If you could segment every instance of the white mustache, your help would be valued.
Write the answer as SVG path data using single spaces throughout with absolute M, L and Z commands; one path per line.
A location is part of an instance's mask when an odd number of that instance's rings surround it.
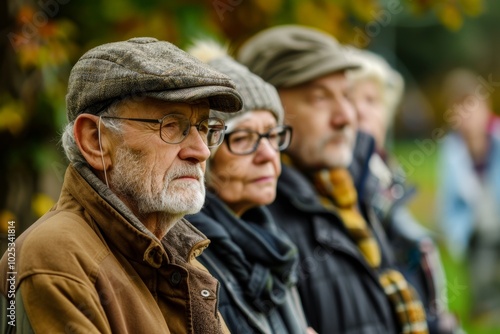
M 329 142 L 331 140 L 344 139 L 349 141 L 353 139 L 355 134 L 354 130 L 350 127 L 343 127 L 342 129 L 336 130 L 334 132 L 328 139 Z
M 204 178 L 204 174 L 200 165 L 177 165 L 172 168 L 166 176 L 166 182 L 169 182 L 178 178 L 187 177 L 194 177 L 199 180 L 203 182 Z

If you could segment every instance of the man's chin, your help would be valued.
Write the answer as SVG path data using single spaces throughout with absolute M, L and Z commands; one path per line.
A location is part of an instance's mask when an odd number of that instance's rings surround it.
M 195 214 L 199 212 L 200 212 L 203 207 L 204 201 L 200 203 L 202 204 L 197 205 L 193 205 L 190 209 L 186 211 L 184 215 L 188 215 Z
M 194 186 L 192 187 L 186 187 L 182 189 L 175 189 L 170 197 L 169 209 L 178 213 L 184 212 L 186 214 L 193 214 L 199 212 L 203 206 L 205 199 L 205 191 L 203 187 L 199 188 Z
M 328 168 L 347 168 L 351 164 L 353 157 L 352 151 L 346 146 L 343 147 L 332 149 L 325 152 L 325 157 L 326 161 L 325 162 Z

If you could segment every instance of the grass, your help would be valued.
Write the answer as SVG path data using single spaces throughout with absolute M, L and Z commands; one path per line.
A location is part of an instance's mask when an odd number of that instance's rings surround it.
M 439 230 L 436 217 L 437 161 L 437 146 L 428 141 L 424 146 L 421 141 L 406 141 L 398 142 L 394 147 L 393 151 L 395 156 L 401 164 L 408 176 L 408 182 L 417 187 L 417 195 L 409 202 L 409 207 L 413 214 L 423 225 L 436 232 Z M 443 246 L 442 241 L 437 240 L 447 280 L 448 289 L 447 294 L 450 310 L 457 315 L 464 329 L 467 333 L 478 334 L 487 334 L 500 333 L 500 327 L 490 327 L 471 320 L 469 316 L 471 298 L 470 294 L 467 264 L 454 261 Z

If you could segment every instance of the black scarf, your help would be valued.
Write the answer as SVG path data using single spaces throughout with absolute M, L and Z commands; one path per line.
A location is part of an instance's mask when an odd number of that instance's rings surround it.
M 249 301 L 261 312 L 266 313 L 274 307 L 283 303 L 288 287 L 295 284 L 297 280 L 297 274 L 298 254 L 296 246 L 282 233 L 277 230 L 267 209 L 261 207 L 250 210 L 240 219 L 214 194 L 208 193 L 204 208 L 200 213 L 186 218 L 191 222 L 211 240 L 210 249 L 227 267 L 236 278 Z

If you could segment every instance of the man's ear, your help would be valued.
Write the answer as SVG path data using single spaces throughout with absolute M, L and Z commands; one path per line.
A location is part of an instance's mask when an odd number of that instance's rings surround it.
M 85 159 L 94 170 L 99 171 L 109 170 L 112 166 L 111 151 L 111 142 L 109 139 L 109 132 L 102 123 L 99 116 L 84 113 L 78 116 L 75 121 L 73 130 L 76 143 Z

